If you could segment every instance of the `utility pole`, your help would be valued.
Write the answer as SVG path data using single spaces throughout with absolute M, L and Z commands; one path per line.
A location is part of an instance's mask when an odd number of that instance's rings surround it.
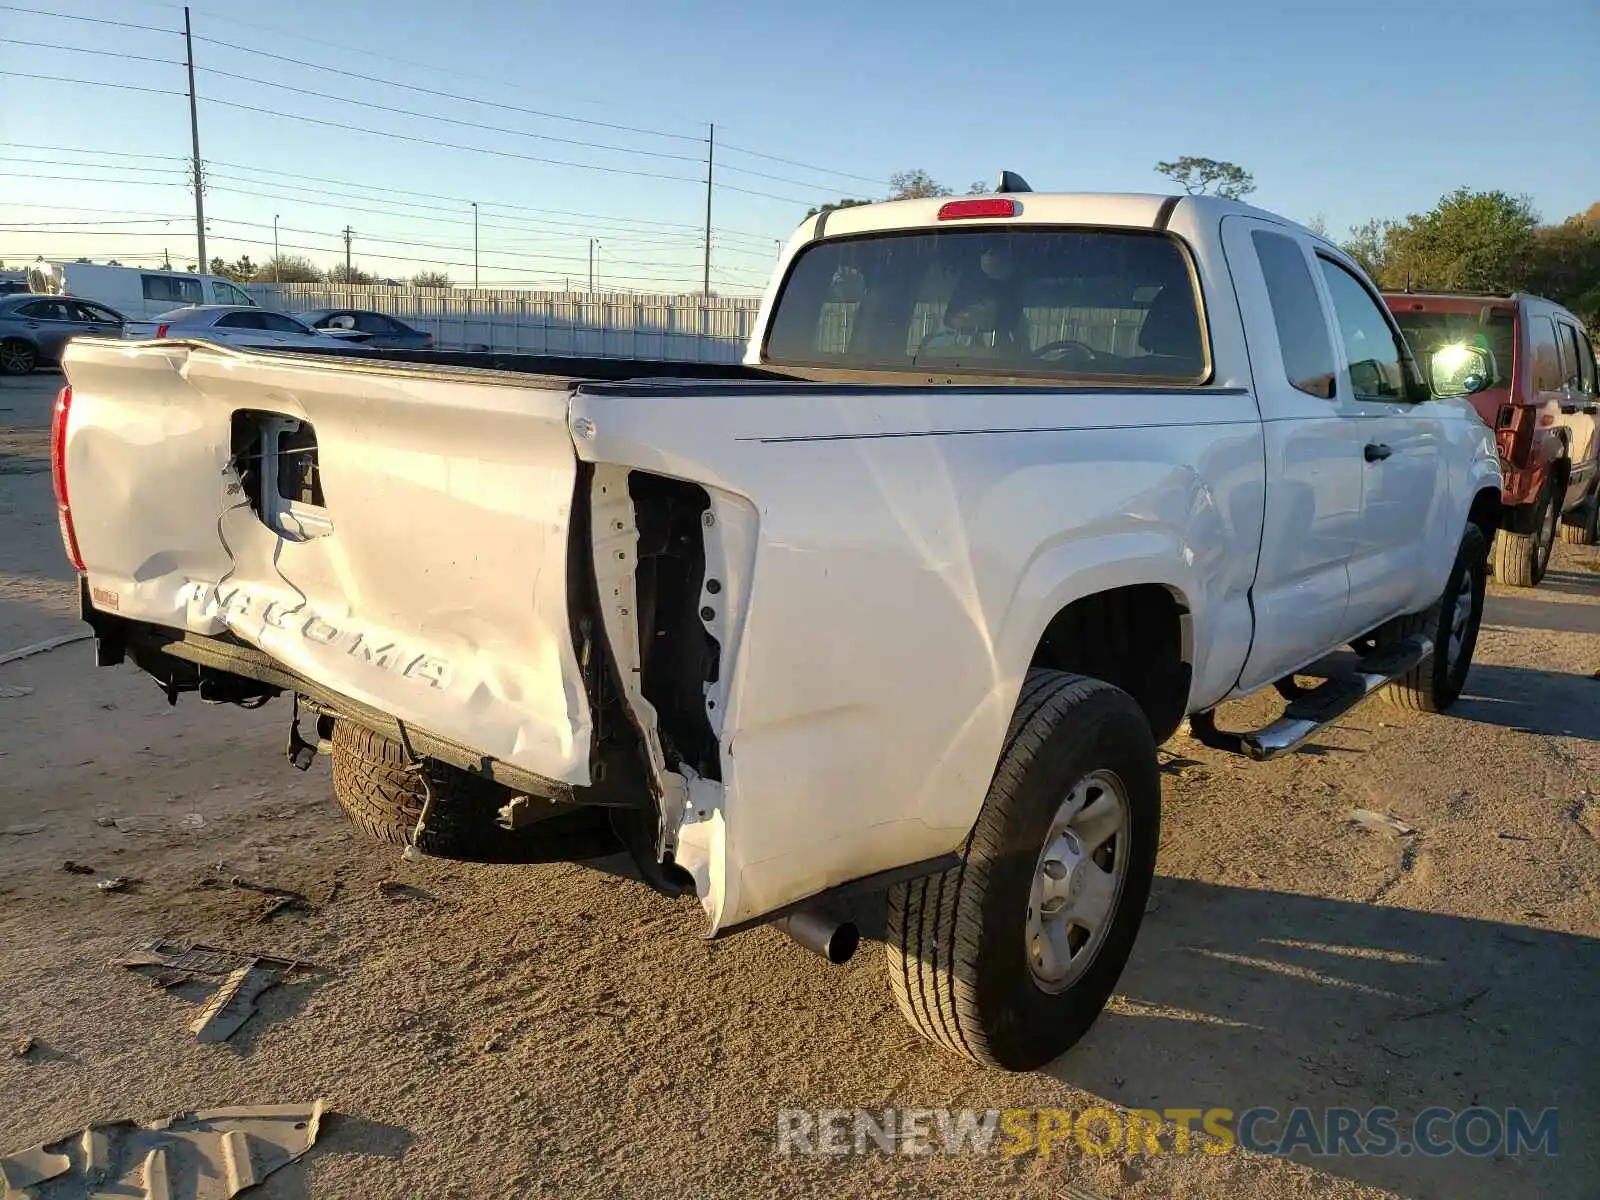
M 596 244 L 596 239 L 592 237 L 589 240 L 589 251 L 588 290 L 590 294 L 593 294 L 595 289 L 594 276 L 594 255 Z
M 473 221 L 473 251 L 474 289 L 479 288 L 479 246 L 478 223 L 478 202 L 471 202 Z
M 345 256 L 346 274 L 344 282 L 348 288 L 353 282 L 353 275 L 351 259 L 351 242 L 353 234 L 352 229 L 348 224 L 343 231 L 345 246 Z
M 703 282 L 703 294 L 709 298 L 710 290 L 711 225 L 715 135 L 715 123 L 708 125 L 708 147 L 706 189 L 706 211 L 704 237 Z
M 281 284 L 281 257 L 279 251 L 278 228 L 279 214 L 274 214 L 273 228 L 274 246 L 274 284 Z
M 206 252 L 205 225 L 203 202 L 203 179 L 199 137 L 190 14 L 189 8 L 185 6 L 184 10 L 189 109 L 191 122 L 192 148 L 192 164 L 198 250 L 198 268 L 201 273 L 206 273 L 209 263 Z

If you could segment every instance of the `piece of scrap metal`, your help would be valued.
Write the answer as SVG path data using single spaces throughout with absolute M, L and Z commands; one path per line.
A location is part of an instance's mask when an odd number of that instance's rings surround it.
M 231 1107 L 185 1113 L 147 1126 L 125 1121 L 93 1126 L 39 1146 L 0 1157 L 0 1200 L 31 1200 L 34 1195 L 56 1200 L 95 1200 L 112 1196 L 156 1200 L 226 1200 L 263 1181 L 267 1176 L 304 1155 L 316 1141 L 325 1112 L 325 1100 L 312 1103 Z
M 226 1041 L 257 1012 L 255 999 L 298 969 L 309 969 L 313 965 L 302 961 L 194 944 L 159 941 L 138 944 L 113 963 L 138 970 L 164 989 L 205 977 L 222 980 L 190 1028 L 200 1043 L 210 1044 Z

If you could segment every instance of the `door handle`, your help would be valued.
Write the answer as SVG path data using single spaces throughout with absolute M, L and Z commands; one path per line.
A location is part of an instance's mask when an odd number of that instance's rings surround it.
M 1392 453 L 1391 447 L 1385 444 L 1369 443 L 1364 447 L 1364 458 L 1369 464 L 1387 459 Z

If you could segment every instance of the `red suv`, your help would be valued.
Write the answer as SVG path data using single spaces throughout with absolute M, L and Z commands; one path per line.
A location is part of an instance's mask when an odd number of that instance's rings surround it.
M 1600 537 L 1600 389 L 1594 352 L 1580 322 L 1565 308 L 1537 296 L 1388 293 L 1385 298 L 1417 358 L 1442 394 L 1469 395 L 1482 418 L 1495 433 L 1503 474 L 1501 533 L 1495 538 L 1494 573 L 1502 583 L 1534 587 L 1543 579 L 1557 533 L 1566 541 L 1593 545 Z

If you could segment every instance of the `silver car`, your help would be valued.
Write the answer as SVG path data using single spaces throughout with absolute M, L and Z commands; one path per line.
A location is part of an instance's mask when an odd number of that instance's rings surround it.
M 124 328 L 124 337 L 130 339 L 169 338 L 189 338 L 239 346 L 293 349 L 328 348 L 336 344 L 364 341 L 367 335 L 352 331 L 325 332 L 316 330 L 289 316 L 256 307 L 221 305 L 200 305 L 178 308 L 147 321 L 128 322 Z
M 81 334 L 121 337 L 125 318 L 113 310 L 97 303 L 66 297 L 18 293 L 0 296 L 0 374 L 15 375 L 27 374 L 39 367 L 58 363 L 68 339 Z

